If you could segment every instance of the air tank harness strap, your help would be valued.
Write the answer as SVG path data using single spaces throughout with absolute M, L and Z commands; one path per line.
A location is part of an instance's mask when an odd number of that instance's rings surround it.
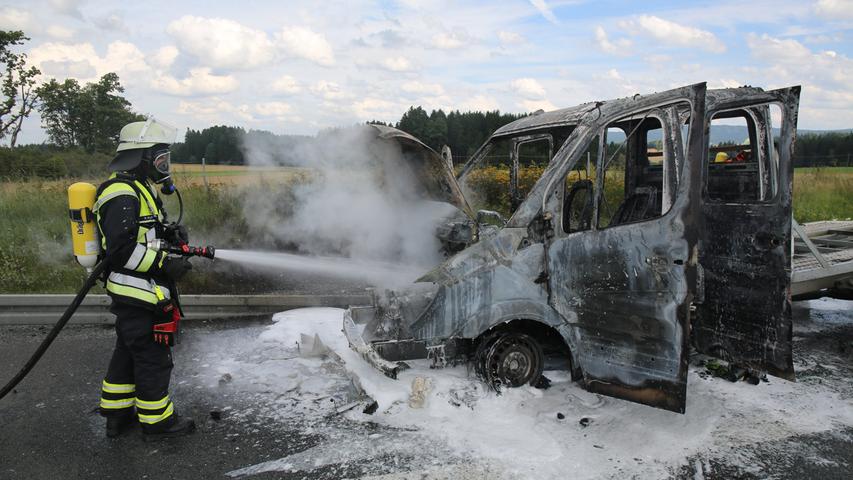
M 91 221 L 95 218 L 94 214 L 90 208 L 86 207 L 80 209 L 69 209 L 69 216 L 72 221 L 78 222 L 87 223 Z
M 155 342 L 165 345 L 172 346 L 179 342 L 180 326 L 180 322 L 181 314 L 175 302 L 172 298 L 166 298 L 159 285 L 154 285 L 154 291 L 158 301 L 155 313 L 157 317 L 153 326 L 153 334 Z

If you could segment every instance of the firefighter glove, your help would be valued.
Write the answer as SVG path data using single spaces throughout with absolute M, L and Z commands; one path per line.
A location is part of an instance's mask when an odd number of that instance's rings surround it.
M 176 245 L 189 244 L 189 237 L 188 232 L 185 226 L 175 223 L 169 223 L 164 226 L 165 234 L 165 240 L 170 243 Z
M 160 310 L 160 315 L 153 325 L 153 337 L 155 342 L 168 346 L 173 346 L 179 342 L 180 326 L 180 310 L 175 303 L 170 300 L 164 300 L 158 303 L 158 307 Z
M 186 259 L 182 257 L 167 257 L 164 262 L 161 270 L 163 274 L 171 279 L 171 280 L 176 281 L 180 280 L 184 275 L 192 269 L 192 264 Z

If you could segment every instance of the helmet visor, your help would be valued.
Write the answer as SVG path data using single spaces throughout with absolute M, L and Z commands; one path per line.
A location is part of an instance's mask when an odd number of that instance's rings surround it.
M 170 151 L 167 150 L 156 153 L 152 164 L 156 171 L 164 177 L 170 175 Z

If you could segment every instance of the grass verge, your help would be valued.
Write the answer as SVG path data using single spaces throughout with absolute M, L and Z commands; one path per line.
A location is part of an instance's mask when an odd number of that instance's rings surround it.
M 0 183 L 0 279 L 0 293 L 73 293 L 81 284 L 86 273 L 76 263 L 71 255 L 70 232 L 65 190 L 74 180 L 55 180 L 51 181 L 21 181 Z M 279 249 L 288 247 L 275 242 L 274 227 L 285 223 L 292 203 L 292 187 L 304 181 L 310 173 L 294 168 L 283 173 L 261 176 L 233 175 L 234 181 L 216 181 L 207 189 L 199 182 L 187 182 L 182 189 L 186 208 L 185 222 L 191 233 L 191 243 L 242 249 Z M 796 169 L 794 179 L 794 217 L 801 222 L 853 218 L 853 168 Z M 185 293 L 261 293 L 276 289 L 263 276 L 251 275 L 224 266 L 196 260 L 197 271 L 181 283 Z M 504 193 L 485 177 L 481 180 L 489 201 L 499 204 L 508 201 Z M 270 200 L 265 204 L 277 207 L 266 216 L 258 215 L 255 206 L 248 200 L 260 197 Z M 177 204 L 174 197 L 167 197 L 167 211 L 176 216 Z M 522 176 L 522 188 L 530 188 L 533 179 Z M 487 173 L 499 181 L 504 178 L 498 171 Z M 249 191 L 262 194 L 249 196 Z M 244 167 L 230 171 L 241 172 Z

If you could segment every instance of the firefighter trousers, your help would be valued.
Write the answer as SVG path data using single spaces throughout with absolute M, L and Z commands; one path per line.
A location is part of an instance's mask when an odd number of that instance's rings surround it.
M 169 397 L 168 392 L 173 363 L 170 347 L 156 342 L 153 338 L 154 312 L 144 308 L 114 302 L 110 311 L 116 315 L 115 327 L 117 335 L 116 345 L 103 382 L 100 404 L 100 413 L 105 416 L 131 415 L 135 406 L 140 423 L 152 425 L 170 420 L 174 412 L 174 407 Z

